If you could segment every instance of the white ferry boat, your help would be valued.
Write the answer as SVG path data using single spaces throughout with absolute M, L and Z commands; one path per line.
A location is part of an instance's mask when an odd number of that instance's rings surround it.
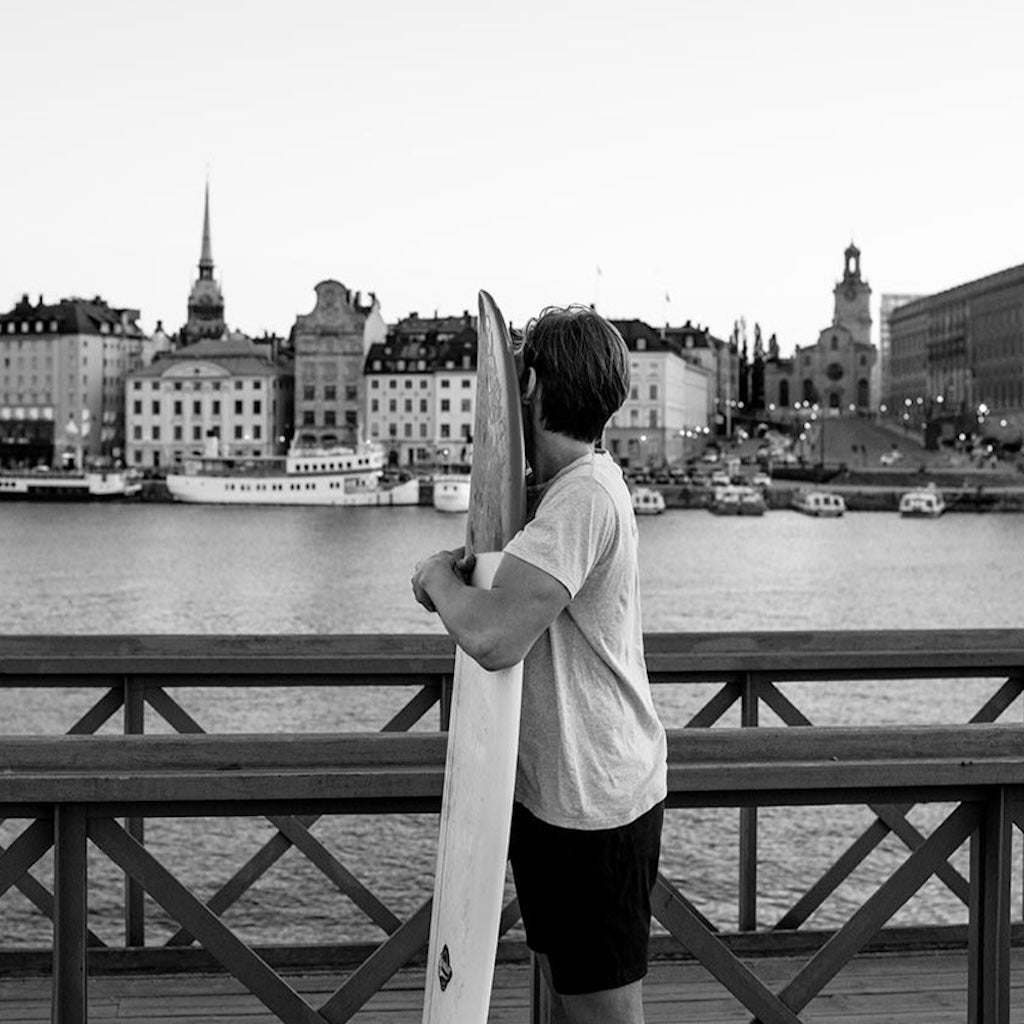
M 936 518 L 942 515 L 946 509 L 943 495 L 933 486 L 909 491 L 901 496 L 898 508 L 901 517 L 916 518 Z
M 68 472 L 41 467 L 33 470 L 19 471 L 0 471 L 0 499 L 39 501 L 92 501 L 115 500 L 133 497 L 139 494 L 142 488 L 141 482 L 135 474 L 126 470 L 88 470 L 84 472 Z
M 432 504 L 435 509 L 442 512 L 455 513 L 467 512 L 470 504 L 470 473 L 439 473 L 432 476 L 433 490 Z
M 173 500 L 194 503 L 257 505 L 314 505 L 359 506 L 414 505 L 419 503 L 419 480 L 412 478 L 392 484 L 382 483 L 384 452 L 378 445 L 361 445 L 355 448 L 293 449 L 285 456 L 235 458 L 218 456 L 185 460 L 182 471 L 167 473 L 166 484 Z
M 633 510 L 636 515 L 656 515 L 665 511 L 666 505 L 663 494 L 657 489 L 639 486 L 632 489 L 631 493 Z
M 813 517 L 832 518 L 841 517 L 847 510 L 845 502 L 842 496 L 831 492 L 819 491 L 813 491 L 800 494 L 794 499 L 793 506 L 797 511 Z

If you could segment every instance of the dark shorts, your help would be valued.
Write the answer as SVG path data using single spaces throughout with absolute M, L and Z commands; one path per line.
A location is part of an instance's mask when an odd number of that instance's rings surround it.
M 513 808 L 510 857 L 529 948 L 548 957 L 554 989 L 559 994 L 582 994 L 618 988 L 641 979 L 646 974 L 651 914 L 651 893 L 657 875 L 663 814 L 663 803 L 621 828 L 592 831 L 565 829 L 542 822 L 517 802 Z

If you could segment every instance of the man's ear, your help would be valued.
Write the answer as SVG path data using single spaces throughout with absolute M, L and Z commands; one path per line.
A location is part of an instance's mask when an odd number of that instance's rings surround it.
M 525 368 L 519 380 L 521 400 L 523 404 L 528 404 L 532 401 L 537 385 L 537 377 L 535 368 L 531 366 Z

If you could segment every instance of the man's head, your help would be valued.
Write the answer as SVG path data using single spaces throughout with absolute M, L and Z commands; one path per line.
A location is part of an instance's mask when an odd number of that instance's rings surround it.
M 615 327 L 589 307 L 575 304 L 566 308 L 548 307 L 526 325 L 522 349 L 523 370 L 534 369 L 540 386 L 542 422 L 547 429 L 586 442 L 598 442 L 608 420 L 624 402 L 629 390 L 629 356 L 625 343 Z

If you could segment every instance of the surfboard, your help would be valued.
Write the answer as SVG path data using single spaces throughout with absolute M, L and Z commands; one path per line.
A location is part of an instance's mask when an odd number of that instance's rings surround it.
M 496 672 L 488 672 L 457 648 L 426 976 L 423 1024 L 483 1024 L 487 1021 L 503 895 L 518 744 L 522 685 L 522 664 Z M 477 385 L 466 546 L 476 557 L 472 585 L 489 588 L 506 543 L 521 527 L 525 517 L 525 460 L 518 382 L 509 334 L 501 313 L 488 292 L 479 292 Z

